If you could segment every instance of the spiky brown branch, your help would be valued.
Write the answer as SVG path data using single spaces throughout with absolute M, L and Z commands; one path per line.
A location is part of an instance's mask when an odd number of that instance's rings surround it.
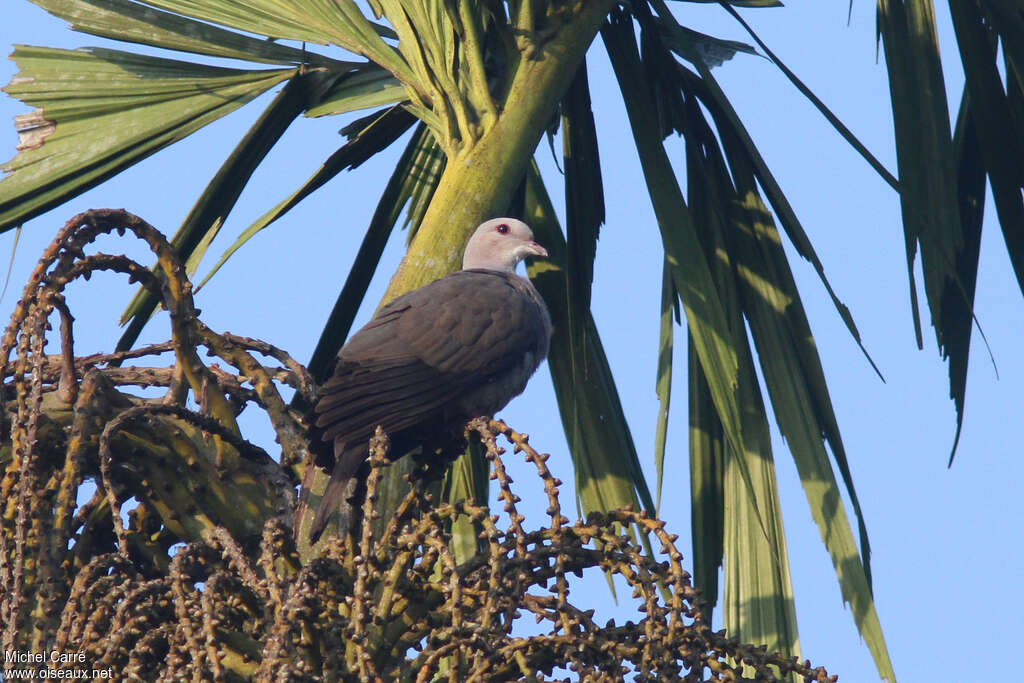
M 215 333 L 196 319 L 187 279 L 160 281 L 130 259 L 82 251 L 96 235 L 124 223 L 168 259 L 158 232 L 125 212 L 105 211 L 76 216 L 46 253 L 0 344 L 0 374 L 10 428 L 0 458 L 4 473 L 0 486 L 0 619 L 4 650 L 83 652 L 90 668 L 112 668 L 117 676 L 145 680 L 188 677 L 198 680 L 432 680 L 444 670 L 455 680 L 549 679 L 564 668 L 587 680 L 743 680 L 743 663 L 763 681 L 794 674 L 815 681 L 830 680 L 824 670 L 730 640 L 703 621 L 702 602 L 663 523 L 630 508 L 569 523 L 559 504 L 559 482 L 526 437 L 498 421 L 474 420 L 466 429 L 479 435 L 504 507 L 499 515 L 474 502 L 436 503 L 427 491 L 428 470 L 413 470 L 405 498 L 385 525 L 372 524 L 389 442 L 381 432 L 371 442 L 371 469 L 360 537 L 326 543 L 303 565 L 288 527 L 296 479 L 289 463 L 306 458 L 302 427 L 277 394 L 276 383 L 289 380 L 309 394 L 314 390 L 304 369 L 282 351 L 260 341 Z M 66 283 L 100 269 L 122 272 L 168 295 L 172 341 L 130 353 L 75 358 L 71 350 L 73 319 L 61 293 Z M 632 589 L 639 620 L 599 626 L 593 610 L 573 600 L 570 575 L 590 571 L 618 574 Z M 548 506 L 546 526 L 529 528 L 503 463 L 502 436 L 535 467 Z M 252 399 L 270 414 L 284 450 L 279 463 L 237 435 L 233 420 L 221 421 L 223 407 Z M 462 562 L 451 548 L 451 527 L 466 520 L 480 530 L 477 551 Z M 99 367 L 112 361 L 132 360 L 168 350 L 176 352 L 174 368 Z M 42 354 L 52 311 L 61 317 L 62 354 Z M 143 380 L 169 388 L 162 398 L 148 400 L 122 390 Z M 654 557 L 623 530 L 636 527 L 662 544 Z M 236 372 L 203 366 L 196 349 L 203 345 Z M 184 408 L 181 378 L 200 400 L 204 413 Z M 527 616 L 547 625 L 542 635 L 522 636 L 521 623 Z M 251 353 L 277 358 L 286 369 L 267 369 Z M 97 489 L 86 504 L 77 504 L 90 479 Z M 123 524 L 121 512 L 131 498 L 139 502 Z M 50 668 L 81 667 L 82 663 L 50 662 Z

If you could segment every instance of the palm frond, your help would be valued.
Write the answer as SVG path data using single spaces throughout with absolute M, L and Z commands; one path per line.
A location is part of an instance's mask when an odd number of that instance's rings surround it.
M 715 115 L 719 125 L 728 126 L 745 146 L 759 182 L 797 252 L 812 264 L 848 330 L 875 371 L 881 379 L 881 373 L 863 345 L 859 331 L 847 306 L 839 299 L 825 275 L 824 268 L 800 222 L 781 188 L 765 162 L 745 127 L 708 67 L 692 55 L 687 59 L 697 67 L 700 77 L 696 78 L 689 70 L 676 66 L 673 70 L 693 92 L 700 94 L 703 102 Z M 659 18 L 670 31 L 674 32 L 682 28 L 660 0 L 654 0 L 654 4 L 659 7 Z M 685 35 L 680 35 L 677 44 L 684 54 L 693 51 Z
M 696 234 L 695 226 L 661 141 L 662 135 L 652 113 L 657 111 L 646 87 L 630 19 L 616 12 L 611 22 L 602 28 L 602 36 L 622 91 L 648 189 L 658 222 L 665 251 L 693 338 L 727 440 L 738 453 L 743 451 L 739 408 L 735 394 L 738 378 L 737 352 L 725 309 L 719 296 L 707 261 Z M 741 473 L 746 465 L 740 461 Z
M 238 199 L 253 173 L 293 121 L 313 102 L 318 101 L 333 79 L 329 73 L 321 71 L 301 73 L 292 78 L 243 137 L 207 186 L 171 240 L 171 244 L 186 264 L 186 273 L 192 275 Z M 122 324 L 130 323 L 118 343 L 117 350 L 129 349 L 157 306 L 158 298 L 147 289 L 141 287 L 122 316 Z
M 528 264 L 528 274 L 548 305 L 554 328 L 548 360 L 560 412 L 575 469 L 577 495 L 584 511 L 606 511 L 629 505 L 653 509 L 654 505 L 641 469 L 627 421 L 597 329 L 589 310 L 584 311 L 585 319 L 579 331 L 587 340 L 574 336 L 568 313 L 574 304 L 567 299 L 567 246 L 548 194 L 535 166 L 527 177 L 524 214 L 537 236 L 548 248 L 550 258 Z
M 403 82 L 412 83 L 414 79 L 408 65 L 396 49 L 383 40 L 381 29 L 368 20 L 352 0 L 339 0 L 333 3 L 322 0 L 294 0 L 284 3 L 274 0 L 147 0 L 146 4 L 206 21 L 276 39 L 287 39 L 325 45 L 337 45 L 365 57 L 392 73 Z
M 29 0 L 54 15 L 71 22 L 71 29 L 97 36 L 155 47 L 209 56 L 292 66 L 302 64 L 325 66 L 335 70 L 344 68 L 345 63 L 316 53 L 247 35 L 215 26 L 184 16 L 160 10 L 135 0 Z
M 692 414 L 691 449 L 698 449 L 693 516 L 712 522 L 717 514 L 707 509 L 708 502 L 725 504 L 722 544 L 713 531 L 696 535 L 695 560 L 707 584 L 719 560 L 726 557 L 728 626 L 745 634 L 756 631 L 758 639 L 778 638 L 779 646 L 797 647 L 787 566 L 764 410 L 742 319 L 749 323 L 777 420 L 789 445 L 846 598 L 852 605 L 856 622 L 885 678 L 893 675 L 871 596 L 867 535 L 812 337 L 771 216 L 757 191 L 757 182 L 771 191 L 777 212 L 789 218 L 790 233 L 802 254 L 812 260 L 854 337 L 858 337 L 853 321 L 824 278 L 824 272 L 791 209 L 760 158 L 705 63 L 694 54 L 689 38 L 661 2 L 655 0 L 658 19 L 638 13 L 643 29 L 645 69 L 641 68 L 632 30 L 605 28 L 604 37 L 622 90 L 656 214 L 673 216 L 674 234 L 663 229 L 663 241 L 670 264 L 680 255 L 680 226 L 694 226 L 693 246 L 687 248 L 687 276 L 709 268 L 714 282 L 692 284 L 693 291 L 712 292 L 728 329 L 714 327 L 718 339 L 730 339 L 730 382 L 721 382 L 721 361 L 702 350 L 700 332 L 711 316 L 687 306 L 687 288 L 674 271 L 695 349 L 718 422 L 706 415 Z M 663 136 L 672 129 L 682 132 L 687 142 L 687 178 L 691 207 L 687 210 L 677 186 L 660 142 Z M 842 506 L 826 449 L 827 439 L 858 516 L 863 556 L 861 560 Z M 736 562 L 740 540 L 763 547 L 759 572 L 730 574 L 729 556 Z M 645 34 L 654 25 L 675 35 L 675 45 L 699 70 L 699 78 L 668 57 L 659 34 Z M 722 464 L 722 499 L 712 497 L 716 456 Z M 711 111 L 718 131 L 717 139 L 697 103 Z M 684 94 L 652 101 L 650 92 L 664 94 L 674 87 Z M 737 501 L 737 483 L 744 482 L 747 495 Z M 652 112 L 662 111 L 660 128 Z M 693 252 L 705 257 L 695 265 Z M 770 624 L 771 632 L 758 630 Z
M 939 322 L 944 329 L 949 363 L 950 391 L 957 413 L 955 434 L 949 460 L 951 466 L 958 445 L 963 423 L 970 343 L 975 316 L 973 311 L 977 279 L 986 190 L 986 172 L 979 145 L 976 123 L 971 111 L 970 97 L 965 90 L 961 100 L 961 106 L 955 129 L 954 138 L 958 172 L 957 181 L 960 211 L 964 237 L 964 247 L 956 257 L 956 274 L 964 289 L 958 292 L 950 290 L 942 304 L 943 319 Z
M 923 344 L 913 265 L 920 245 L 926 294 L 934 322 L 941 317 L 940 304 L 944 289 L 955 284 L 953 260 L 963 243 L 955 186 L 955 172 L 947 103 L 936 35 L 934 12 L 931 0 L 912 0 L 905 2 L 878 0 L 877 29 L 885 51 L 894 117 L 908 273 L 915 330 L 919 348 Z M 943 330 L 936 326 L 937 339 L 940 349 L 945 345 Z
M 18 46 L 13 56 L 21 71 L 4 91 L 38 109 L 20 118 L 20 126 L 25 134 L 17 156 L 1 167 L 8 173 L 0 185 L 0 230 L 6 230 L 70 199 L 230 112 L 292 76 L 295 69 L 246 70 L 209 66 L 106 49 L 71 50 Z
M 674 340 L 674 329 L 673 322 L 679 323 L 679 300 L 672 278 L 670 266 L 666 260 L 663 266 L 661 309 L 659 333 L 657 375 L 655 388 L 659 403 L 658 413 L 655 430 L 655 447 L 654 460 L 656 472 L 656 509 L 660 514 L 664 475 L 664 462 L 666 449 L 672 384 Z
M 309 371 L 316 380 L 323 381 L 333 369 L 333 363 L 348 334 L 387 242 L 405 206 L 426 196 L 427 202 L 439 179 L 443 161 L 435 141 L 427 128 L 421 124 L 407 146 L 382 194 L 344 285 L 327 320 L 308 366 Z M 415 204 L 409 208 L 409 217 L 414 217 Z
M 341 148 L 331 155 L 311 177 L 298 189 L 267 212 L 245 229 L 225 251 L 198 286 L 204 286 L 238 249 L 258 233 L 283 216 L 303 200 L 343 171 L 354 169 L 374 155 L 391 145 L 415 124 L 415 119 L 402 108 L 389 108 L 364 117 L 352 123 L 341 131 L 350 138 Z
M 710 546 L 701 549 L 702 554 L 719 548 L 710 544 L 720 542 L 720 557 L 701 559 L 703 566 L 725 566 L 723 608 L 724 623 L 730 632 L 751 636 L 790 656 L 799 656 L 799 643 L 788 557 L 782 523 L 768 423 L 744 323 L 747 306 L 739 280 L 743 271 L 733 247 L 736 214 L 742 212 L 722 156 L 694 98 L 688 98 L 686 110 L 686 152 L 689 198 L 702 244 L 714 274 L 715 281 L 731 321 L 731 330 L 738 343 L 739 374 L 736 395 L 740 410 L 744 449 L 738 452 L 726 442 L 721 451 L 721 510 L 712 517 L 722 519 L 721 540 L 706 534 L 698 538 Z M 705 453 L 693 453 L 702 463 L 715 464 L 716 444 L 702 434 L 691 440 L 692 446 L 712 449 Z M 692 386 L 708 390 L 705 380 Z M 720 428 L 711 427 L 710 434 L 721 434 Z M 693 501 L 702 508 L 709 501 Z M 696 396 L 699 405 L 707 401 Z
M 372 64 L 368 64 L 345 74 L 326 92 L 319 102 L 305 112 L 306 116 L 315 117 L 340 114 L 367 108 L 382 106 L 399 102 L 407 98 L 404 86 L 387 71 Z

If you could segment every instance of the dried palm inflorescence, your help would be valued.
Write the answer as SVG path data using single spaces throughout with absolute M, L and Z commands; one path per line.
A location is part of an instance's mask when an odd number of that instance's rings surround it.
M 262 342 L 212 332 L 197 319 L 187 280 L 168 243 L 153 227 L 123 211 L 92 211 L 71 220 L 42 258 L 0 343 L 5 411 L 0 548 L 0 650 L 22 652 L 82 653 L 85 657 L 35 666 L 111 669 L 117 678 L 148 680 L 434 680 L 543 680 L 558 676 L 598 680 L 771 680 L 792 674 L 816 681 L 830 680 L 824 671 L 715 634 L 701 616 L 702 603 L 663 524 L 631 509 L 594 515 L 570 525 L 560 510 L 557 480 L 525 437 L 500 422 L 476 420 L 466 430 L 484 446 L 505 512 L 501 517 L 472 502 L 433 502 L 419 469 L 410 478 L 410 491 L 387 524 L 374 524 L 373 506 L 388 448 L 386 435 L 375 436 L 363 523 L 358 538 L 329 541 L 309 558 L 299 558 L 289 526 L 297 474 L 306 455 L 302 426 L 280 397 L 275 383 L 285 381 L 310 398 L 314 390 L 303 368 L 284 353 Z M 73 357 L 71 316 L 61 293 L 68 282 L 100 269 L 123 272 L 160 295 L 171 315 L 172 341 L 137 351 L 79 358 Z M 620 625 L 594 623 L 594 612 L 570 602 L 570 576 L 594 567 L 625 579 L 643 618 Z M 549 526 L 527 530 L 495 439 L 502 434 L 535 465 L 548 502 Z M 83 252 L 99 233 L 127 229 L 151 245 L 164 272 L 160 278 L 126 257 Z M 233 416 L 249 402 L 268 411 L 283 449 L 280 464 L 240 437 Z M 449 542 L 451 525 L 469 520 L 478 532 L 477 553 L 458 564 Z M 177 360 L 170 368 L 115 367 L 111 364 L 172 350 Z M 61 321 L 61 354 L 44 355 L 48 319 L 55 310 Z M 633 527 L 661 542 L 660 561 L 646 552 L 624 530 Z M 121 385 L 167 385 L 165 396 L 149 400 L 120 390 Z M 525 636 L 519 627 L 525 614 L 547 624 L 542 635 Z M 232 373 L 199 361 L 200 345 L 236 370 Z M 250 352 L 276 358 L 284 367 L 265 368 Z M 189 388 L 200 404 L 201 413 L 184 408 Z M 121 505 L 137 500 L 124 526 Z M 95 486 L 92 497 L 80 503 L 78 494 Z

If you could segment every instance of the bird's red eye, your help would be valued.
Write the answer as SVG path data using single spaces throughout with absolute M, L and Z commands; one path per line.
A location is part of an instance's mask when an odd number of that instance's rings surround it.
M 500 224 L 496 227 L 496 231 L 501 234 L 508 234 L 511 228 L 506 224 Z

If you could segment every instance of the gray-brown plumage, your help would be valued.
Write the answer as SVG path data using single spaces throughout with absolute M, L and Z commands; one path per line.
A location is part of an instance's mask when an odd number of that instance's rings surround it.
M 494 413 L 523 391 L 529 378 L 546 356 L 552 327 L 543 301 L 528 279 L 516 275 L 515 267 L 526 255 L 547 256 L 547 252 L 535 242 L 527 225 L 515 219 L 503 218 L 489 220 L 477 228 L 467 245 L 462 270 L 399 297 L 380 309 L 341 349 L 334 373 L 321 388 L 321 395 L 311 414 L 311 447 L 317 466 L 332 472 L 309 533 L 313 542 L 321 535 L 331 514 L 341 508 L 343 521 L 351 518 L 346 509 L 365 470 L 369 439 L 379 424 L 391 439 L 394 458 L 421 444 L 461 429 L 470 418 Z M 305 505 L 305 484 L 300 504 Z

